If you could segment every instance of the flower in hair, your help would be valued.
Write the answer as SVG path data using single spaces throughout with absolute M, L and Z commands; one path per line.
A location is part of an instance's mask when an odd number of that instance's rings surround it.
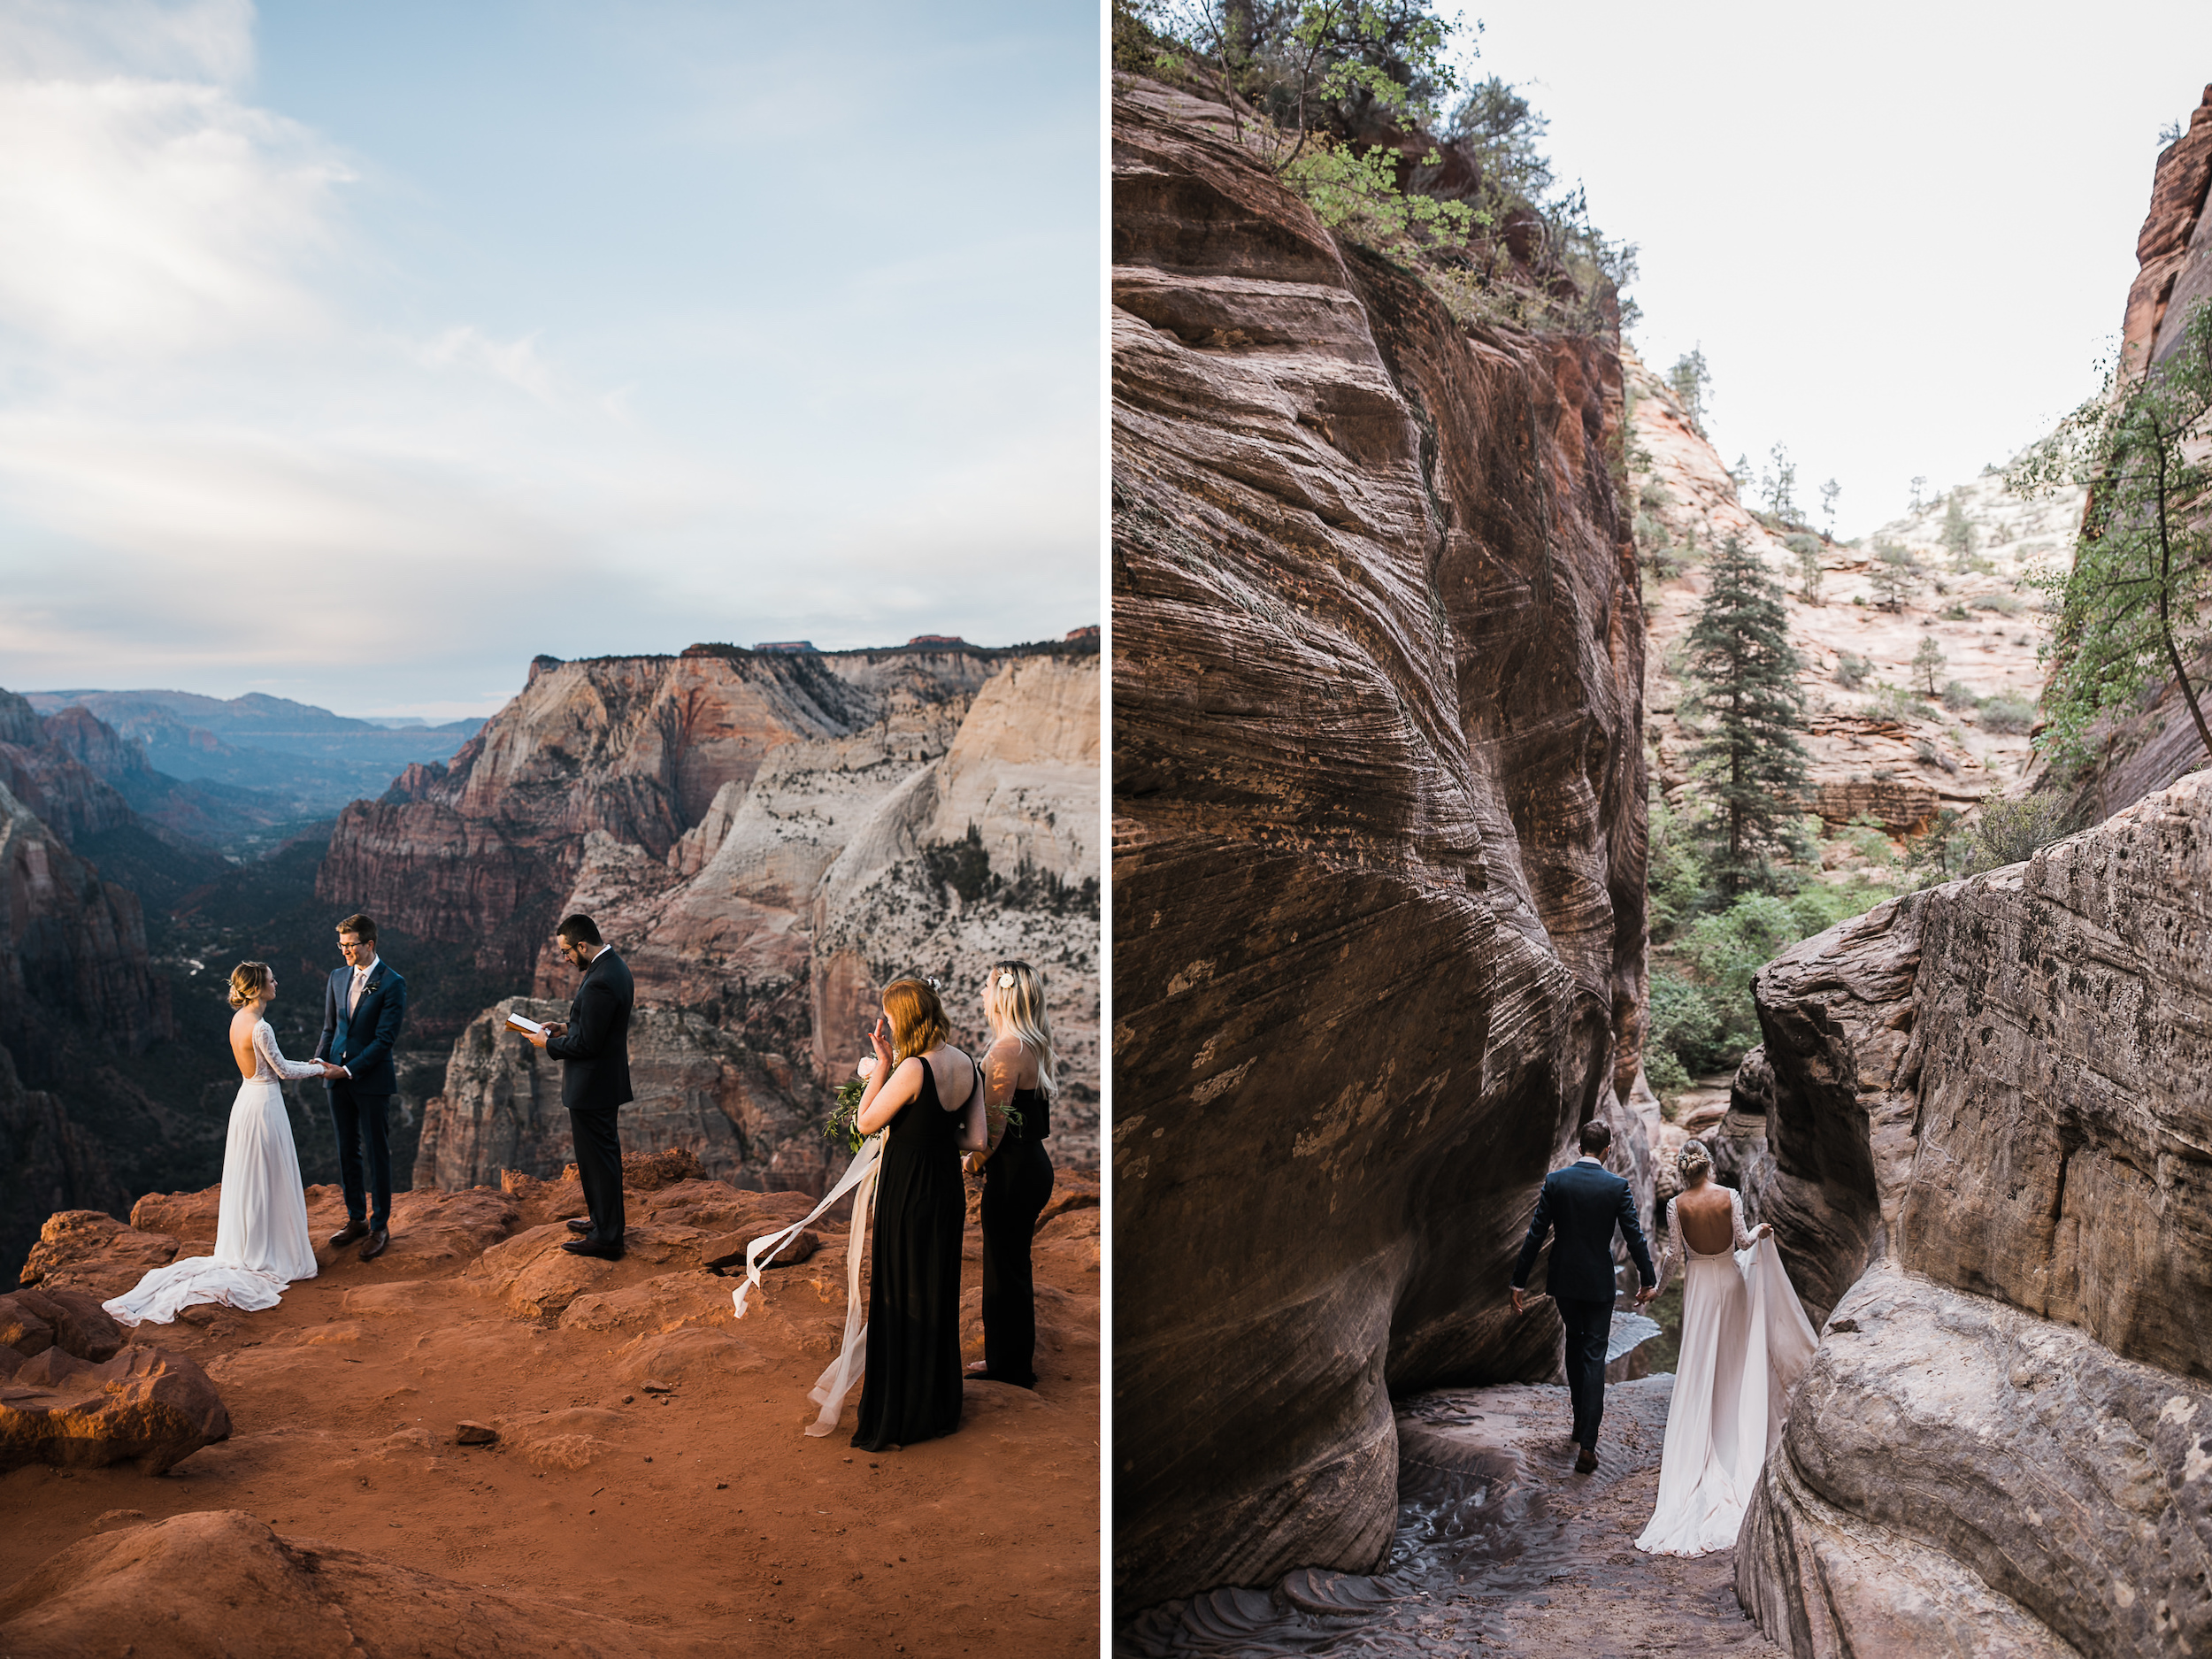
M 1010 989 L 1016 985 L 1016 976 L 1010 971 L 1001 971 L 996 982 L 1000 989 Z
M 923 981 L 933 992 L 941 992 L 941 982 L 934 977 L 925 978 Z

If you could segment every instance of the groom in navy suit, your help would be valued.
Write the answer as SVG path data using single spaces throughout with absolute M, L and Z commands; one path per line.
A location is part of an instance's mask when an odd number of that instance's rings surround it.
M 1604 1373 L 1613 1307 L 1617 1294 L 1611 1241 L 1617 1225 L 1641 1279 L 1636 1305 L 1642 1306 L 1655 1293 L 1656 1275 L 1637 1215 L 1629 1182 L 1606 1170 L 1601 1161 L 1612 1139 L 1609 1126 L 1594 1119 L 1580 1130 L 1581 1158 L 1547 1177 L 1512 1279 L 1512 1303 L 1517 1314 L 1528 1309 L 1524 1289 L 1548 1232 L 1555 1234 L 1546 1284 L 1565 1327 L 1565 1365 L 1573 1413 L 1573 1438 L 1580 1448 L 1574 1468 L 1586 1474 L 1596 1469 L 1595 1446 L 1603 1408 Z
M 359 1259 L 373 1261 L 388 1247 L 392 1182 L 387 1115 L 397 1084 L 391 1054 L 406 1010 L 404 980 L 376 952 L 376 924 L 366 915 L 357 914 L 338 924 L 338 941 L 348 965 L 332 972 L 327 983 L 322 1033 L 313 1056 L 342 1068 L 326 1081 L 349 1222 L 329 1240 L 334 1248 L 365 1240 Z

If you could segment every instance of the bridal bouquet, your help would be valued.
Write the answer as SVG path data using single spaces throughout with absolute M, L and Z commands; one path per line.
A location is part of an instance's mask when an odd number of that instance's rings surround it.
M 825 1126 L 825 1137 L 834 1141 L 842 1141 L 850 1152 L 857 1154 L 865 1139 L 856 1122 L 860 1103 L 876 1064 L 875 1056 L 868 1056 L 860 1060 L 856 1075 L 840 1086 L 836 1091 L 835 1103 Z

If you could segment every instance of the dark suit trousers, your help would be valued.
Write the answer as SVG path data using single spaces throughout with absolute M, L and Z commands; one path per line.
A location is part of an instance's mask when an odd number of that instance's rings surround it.
M 620 1247 L 626 1226 L 617 1108 L 569 1110 L 580 1180 L 592 1225 L 592 1236 L 601 1242 Z
M 380 1230 L 388 1226 L 391 1206 L 392 1175 L 388 1129 L 390 1094 L 357 1093 L 352 1080 L 336 1078 L 326 1084 L 349 1217 Z M 365 1187 L 364 1147 L 367 1154 Z
M 1574 1419 L 1574 1438 L 1583 1447 L 1594 1452 L 1603 1409 L 1605 1356 L 1609 1339 L 1612 1302 L 1554 1298 L 1565 1328 L 1565 1366 Z
M 1032 1243 L 1039 1214 L 1051 1195 L 1053 1167 L 1041 1142 L 1025 1138 L 1001 1148 L 987 1164 L 980 1206 L 983 1252 L 981 1306 L 987 1371 L 991 1379 L 1033 1387 L 1035 1333 Z

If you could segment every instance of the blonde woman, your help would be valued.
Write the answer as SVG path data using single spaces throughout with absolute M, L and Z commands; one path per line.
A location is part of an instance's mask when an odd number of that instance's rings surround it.
M 230 975 L 229 1001 L 235 1010 L 229 1031 L 230 1048 L 244 1079 L 231 1111 L 223 1169 L 216 1243 L 212 1256 L 186 1258 L 150 1271 L 134 1289 L 103 1304 L 121 1324 L 168 1323 L 185 1307 L 211 1301 L 250 1311 L 274 1307 L 289 1282 L 316 1276 L 317 1263 L 308 1231 L 303 1185 L 280 1081 L 329 1077 L 336 1070 L 319 1062 L 293 1063 L 282 1056 L 266 1015 L 278 987 L 266 963 L 242 962 Z
M 1816 1341 L 1765 1225 L 1747 1231 L 1739 1194 L 1713 1181 L 1710 1156 L 1703 1143 L 1691 1139 L 1677 1157 L 1683 1189 L 1668 1206 L 1658 1286 L 1678 1263 L 1685 1273 L 1679 1350 L 1664 1440 L 1655 1514 L 1635 1547 L 1650 1553 L 1693 1556 L 1732 1546 L 1763 1462 L 1781 1432 L 1788 1401 Z
M 981 1216 L 984 1256 L 982 1300 L 986 1358 L 970 1374 L 1033 1389 L 1035 1333 L 1032 1242 L 1039 1215 L 1050 1196 L 1055 1172 L 1041 1142 L 1049 1135 L 1048 1104 L 1054 1090 L 1055 1051 L 1046 1010 L 1041 976 L 1025 962 L 1009 960 L 993 965 L 986 980 L 982 1004 L 992 1042 L 983 1059 L 988 1147 L 968 1161 L 984 1175 Z
M 884 988 L 882 1014 L 871 1034 L 876 1059 L 858 1110 L 857 1125 L 864 1134 L 885 1130 L 874 1208 L 873 1255 L 863 1389 L 853 1446 L 878 1451 L 950 1433 L 958 1427 L 963 1402 L 959 1344 L 960 1274 L 965 1206 L 959 1154 L 987 1146 L 980 1071 L 971 1057 L 949 1043 L 949 1028 L 934 986 L 904 978 Z

